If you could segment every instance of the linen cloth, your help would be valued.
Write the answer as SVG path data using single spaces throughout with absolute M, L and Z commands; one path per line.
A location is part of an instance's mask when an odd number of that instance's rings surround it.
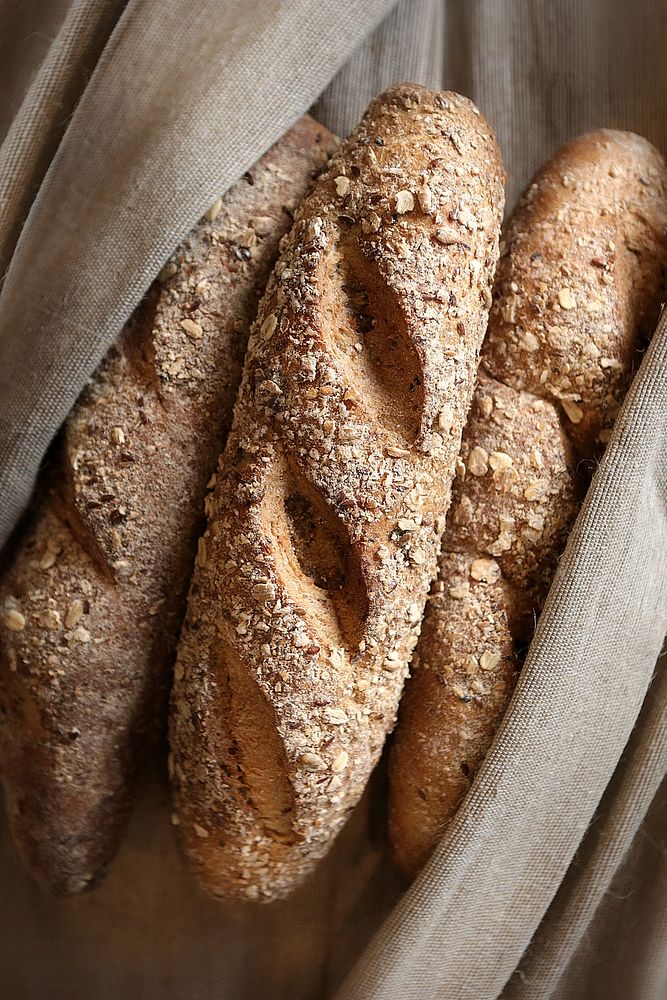
M 563 557 L 510 710 L 475 784 L 427 868 L 407 892 L 383 853 L 383 768 L 326 861 L 293 899 L 265 908 L 223 906 L 206 900 L 193 886 L 175 851 L 161 766 L 149 774 L 123 847 L 104 887 L 83 899 L 51 900 L 30 883 L 3 828 L 0 832 L 0 983 L 6 996 L 19 999 L 183 1000 L 468 998 L 657 1000 L 667 995 L 667 680 L 657 660 L 667 627 L 667 320 L 656 331 Z M 569 136 L 600 125 L 635 129 L 667 153 L 667 13 L 661 0 L 409 0 L 240 2 L 117 0 L 38 0 L 20 5 L 0 0 L 0 376 L 0 531 L 6 536 L 26 503 L 42 453 L 87 378 L 165 258 L 211 202 L 313 102 L 319 119 L 342 134 L 352 128 L 371 96 L 399 79 L 458 89 L 476 101 L 497 132 L 508 175 L 509 205 L 537 165 Z

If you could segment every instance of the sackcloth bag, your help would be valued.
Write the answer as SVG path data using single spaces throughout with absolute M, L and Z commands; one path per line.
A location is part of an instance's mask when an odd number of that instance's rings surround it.
M 661 322 L 641 366 L 564 554 L 512 704 L 478 778 L 426 869 L 403 895 L 382 851 L 380 796 L 372 787 L 313 881 L 290 900 L 268 907 L 231 907 L 209 901 L 193 885 L 176 853 L 169 823 L 169 798 L 158 766 L 148 773 L 125 842 L 103 888 L 82 898 L 58 900 L 45 896 L 28 878 L 0 820 L 0 997 L 10 1000 L 437 1000 L 616 1000 L 658 1000 L 667 996 L 667 681 L 659 656 L 667 627 L 667 322 Z M 214 200 L 306 109 L 340 134 L 350 131 L 373 94 L 400 80 L 456 89 L 472 97 L 496 130 L 509 176 L 508 206 L 540 162 L 567 138 L 603 125 L 637 130 L 667 154 L 667 8 L 662 0 L 415 0 L 218 0 L 0 0 L 0 533 L 4 541 L 27 502 L 42 455 L 83 385 L 169 253 Z

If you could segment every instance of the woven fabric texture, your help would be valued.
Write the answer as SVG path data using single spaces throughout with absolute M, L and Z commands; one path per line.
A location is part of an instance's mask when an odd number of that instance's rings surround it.
M 18 1000 L 254 1000 L 259 997 L 299 1000 L 660 1000 L 667 994 L 667 678 L 659 657 L 667 626 L 667 323 L 663 320 L 641 367 L 568 544 L 510 709 L 478 778 L 428 866 L 407 891 L 387 861 L 383 844 L 384 777 L 381 767 L 330 857 L 292 900 L 262 909 L 216 905 L 197 892 L 177 855 L 170 828 L 168 795 L 158 762 L 149 772 L 125 842 L 104 887 L 85 898 L 48 899 L 30 882 L 0 821 L 0 992 Z M 374 93 L 401 79 L 458 89 L 475 99 L 496 130 L 507 168 L 509 206 L 536 166 L 567 138 L 598 125 L 635 129 L 667 153 L 667 11 L 662 0 L 432 0 L 330 0 L 264 0 L 256 4 L 133 0 L 33 0 L 31 6 L 0 0 L 0 265 L 0 536 L 6 537 L 26 504 L 44 451 L 86 380 L 166 257 L 203 212 L 307 107 L 342 135 L 351 128 Z

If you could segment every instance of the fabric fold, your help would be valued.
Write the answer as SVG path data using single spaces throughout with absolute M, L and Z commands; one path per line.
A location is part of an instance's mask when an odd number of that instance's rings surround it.
M 660 792 L 667 769 L 667 662 L 663 656 L 659 662 L 638 719 L 622 757 L 584 839 L 543 922 L 502 996 L 507 1000 L 562 1000 L 580 995 L 607 997 L 612 963 L 617 967 L 612 974 L 620 995 L 641 999 L 653 973 L 649 952 L 654 949 L 663 974 L 667 956 L 658 945 L 661 936 L 659 920 L 644 925 L 640 941 L 619 943 L 612 956 L 601 946 L 609 932 L 609 903 L 622 912 L 624 902 L 636 895 L 638 882 L 645 889 L 634 855 L 639 854 L 643 875 L 659 874 L 663 860 L 660 840 L 646 830 L 657 826 L 653 813 L 667 819 L 667 798 Z M 596 985 L 604 972 L 605 986 L 599 990 Z M 602 938 L 597 946 L 593 944 L 596 938 Z
M 382 769 L 316 877 L 286 903 L 258 910 L 220 906 L 201 896 L 179 860 L 170 828 L 168 790 L 157 780 L 146 788 L 117 861 L 100 892 L 67 902 L 46 897 L 28 880 L 0 819 L 1 918 L 0 983 L 16 998 L 183 1000 L 324 1000 L 337 994 L 339 1000 L 533 1000 L 661 1000 L 667 994 L 666 747 L 664 664 L 651 679 L 667 625 L 667 322 L 664 318 L 638 375 L 564 555 L 514 700 L 485 765 L 430 864 L 406 894 L 385 850 Z M 0 545 L 25 507 L 44 451 L 86 380 L 165 259 L 205 209 L 312 103 L 323 124 L 346 133 L 378 89 L 401 80 L 458 89 L 475 100 L 496 131 L 509 177 L 508 208 L 535 168 L 566 138 L 598 126 L 634 129 L 667 153 L 667 13 L 663 0 L 560 0 L 368 0 L 225 2 L 34 0 L 44 19 L 0 0 L 3 25 L 42 23 L 46 39 L 15 38 L 16 86 L 7 90 L 9 105 L 25 94 L 0 148 L 0 250 L 5 277 L 0 297 Z
M 32 197 L 37 193 L 88 76 L 92 71 L 124 4 L 124 0 L 103 0 L 95 3 L 77 0 L 69 8 L 41 64 L 38 68 L 23 99 L 21 106 L 0 146 L 0 204 L 3 208 L 0 218 L 0 275 L 4 276 L 10 263 L 17 239 L 30 209 Z M 12 15 L 6 10 L 5 18 Z
M 436 996 L 445 1000 L 477 1000 L 499 996 L 552 902 L 609 783 L 639 715 L 667 627 L 667 507 L 664 490 L 667 467 L 667 320 L 664 316 L 616 423 L 615 431 L 569 539 L 514 696 L 499 733 L 467 797 L 431 860 L 385 923 L 339 995 L 339 1000 Z M 659 756 L 648 789 L 634 779 L 635 809 L 651 800 L 665 760 Z M 484 948 L 474 966 L 462 960 L 477 940 Z M 604 880 L 593 879 L 592 891 L 603 891 Z M 627 850 L 632 831 L 620 838 Z M 617 808 L 623 813 L 622 793 Z

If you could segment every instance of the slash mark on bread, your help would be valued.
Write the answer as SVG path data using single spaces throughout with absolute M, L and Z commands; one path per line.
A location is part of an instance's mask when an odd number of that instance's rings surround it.
M 347 526 L 297 467 L 279 453 L 270 475 L 273 481 L 266 491 L 262 515 L 265 520 L 267 536 L 271 541 L 278 577 L 297 604 L 304 608 L 306 619 L 311 622 L 317 639 L 330 650 L 339 646 L 353 652 L 358 646 L 363 635 L 369 604 L 358 553 L 351 542 Z
M 323 331 L 335 361 L 370 419 L 387 434 L 390 443 L 410 445 L 415 442 L 420 432 L 424 398 L 422 364 L 409 332 L 406 317 L 395 290 L 391 289 L 382 273 L 380 264 L 351 233 L 342 237 L 323 260 L 321 286 L 325 291 L 322 301 Z

